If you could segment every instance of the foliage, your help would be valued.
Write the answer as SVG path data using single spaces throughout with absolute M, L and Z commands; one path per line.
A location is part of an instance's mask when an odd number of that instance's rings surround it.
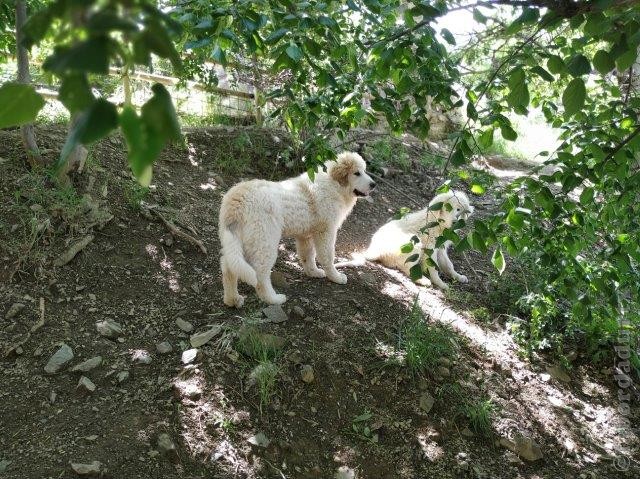
M 454 336 L 451 330 L 444 326 L 428 322 L 416 298 L 410 312 L 400 327 L 398 338 L 398 347 L 405 352 L 406 364 L 413 373 L 422 373 L 435 367 L 441 358 L 451 358 L 454 354 L 456 346 Z
M 468 420 L 471 428 L 475 433 L 485 437 L 491 432 L 492 416 L 495 407 L 490 399 L 483 400 L 469 401 L 462 408 L 462 412 Z

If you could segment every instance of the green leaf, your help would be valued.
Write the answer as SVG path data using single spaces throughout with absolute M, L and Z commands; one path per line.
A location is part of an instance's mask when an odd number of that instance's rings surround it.
M 580 202 L 583 206 L 587 206 L 588 204 L 592 203 L 594 196 L 594 192 L 593 188 L 588 187 L 584 189 L 580 195 Z
M 141 109 L 141 115 L 148 126 L 166 141 L 178 141 L 182 139 L 180 128 L 176 113 L 170 95 L 164 86 L 156 83 L 152 87 L 153 96 L 145 103 Z
M 161 24 L 156 21 L 150 21 L 140 36 L 140 41 L 143 42 L 148 51 L 152 52 L 162 58 L 166 58 L 170 60 L 174 68 L 180 68 L 181 64 L 181 59 L 168 32 Z
M 494 133 L 494 128 L 492 127 L 486 130 L 479 136 L 478 141 L 479 144 L 481 148 L 486 149 L 492 146 L 493 145 Z
M 63 78 L 61 86 L 59 90 L 59 99 L 71 114 L 84 110 L 90 106 L 95 99 L 87 79 L 86 74 L 80 73 L 73 73 Z
M 504 257 L 501 248 L 497 248 L 494 252 L 492 256 L 491 261 L 494 266 L 499 273 L 501 275 L 504 271 L 506 266 Z
M 410 268 L 410 278 L 412 281 L 416 281 L 420 279 L 423 275 L 422 267 L 421 267 L 420 263 L 417 263 Z
M 629 69 L 635 62 L 638 56 L 637 49 L 635 46 L 630 48 L 627 52 L 617 58 L 615 62 L 616 66 L 619 71 L 623 72 Z
M 289 32 L 289 28 L 281 28 L 279 29 L 274 31 L 267 36 L 264 40 L 264 42 L 270 45 L 277 43 L 277 42 Z
M 615 63 L 612 57 L 607 51 L 603 50 L 598 50 L 593 58 L 593 64 L 597 71 L 603 75 L 607 74 L 609 72 L 615 68 Z
M 556 55 L 551 55 L 547 61 L 547 66 L 550 72 L 555 74 L 559 74 L 565 71 L 566 66 L 562 58 Z
M 22 44 L 28 49 L 42 40 L 46 34 L 53 20 L 53 17 L 50 8 L 43 8 L 31 14 L 28 19 L 23 28 L 24 35 Z
M 508 225 L 517 230 L 521 230 L 524 225 L 525 220 L 524 215 L 518 212 L 514 209 L 511 209 L 506 217 L 506 221 Z
M 70 47 L 54 47 L 54 53 L 47 58 L 43 64 L 43 68 L 48 71 L 61 75 L 71 71 L 76 72 L 107 74 L 109 66 L 109 58 L 110 54 L 113 49 L 111 41 L 108 37 L 101 35 L 78 43 Z
M 538 65 L 531 69 L 532 72 L 537 74 L 538 75 L 543 79 L 549 82 L 551 82 L 555 81 L 555 78 L 546 70 L 542 67 Z
M 510 141 L 514 141 L 517 139 L 518 135 L 512 127 L 506 124 L 504 124 L 500 126 L 501 132 L 502 137 L 506 140 Z
M 405 263 L 412 263 L 418 260 L 420 256 L 419 253 L 415 253 L 406 258 Z
M 33 86 L 21 84 L 14 82 L 8 82 L 0 86 L 0 128 L 23 125 L 32 122 L 45 104 L 44 100 L 35 90 Z
M 577 55 L 572 56 L 567 63 L 567 68 L 570 74 L 575 77 L 590 73 L 591 69 L 591 66 L 588 59 L 584 55 L 580 54 L 575 54 Z
M 444 28 L 441 30 L 441 34 L 445 41 L 451 45 L 456 45 L 456 43 L 455 39 L 453 35 L 448 29 Z
M 212 52 L 211 57 L 218 63 L 223 66 L 227 64 L 226 54 L 225 53 L 221 48 L 219 44 L 216 44 Z
M 407 243 L 401 246 L 401 251 L 403 254 L 407 254 L 412 252 L 414 248 L 414 244 L 410 242 L 411 243 Z
M 286 49 L 286 54 L 295 62 L 299 62 L 303 55 L 302 51 L 296 44 L 292 43 Z
M 91 104 L 84 112 L 80 114 L 73 130 L 69 135 L 61 152 L 61 154 L 56 166 L 59 166 L 66 161 L 69 155 L 78 144 L 88 145 L 104 137 L 118 125 L 118 115 L 115 105 L 103 99 L 98 99 Z
M 479 184 L 473 184 L 471 187 L 471 191 L 473 194 L 480 195 L 484 194 L 485 190 L 484 186 L 483 186 Z
M 525 73 L 523 69 L 519 68 L 514 71 L 511 75 L 508 82 L 510 92 L 507 98 L 507 102 L 513 107 L 526 107 L 529 105 L 530 97 L 526 81 Z
M 581 78 L 574 78 L 567 86 L 562 97 L 562 102 L 565 109 L 565 113 L 570 116 L 581 110 L 584 105 L 586 97 L 586 88 L 584 82 Z

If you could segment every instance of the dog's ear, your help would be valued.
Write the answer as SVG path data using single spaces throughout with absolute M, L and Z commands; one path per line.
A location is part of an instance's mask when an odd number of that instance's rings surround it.
M 352 162 L 347 160 L 338 160 L 335 164 L 331 165 L 330 171 L 329 173 L 331 178 L 336 181 L 342 186 L 347 186 L 348 182 L 348 177 L 352 170 L 353 166 Z

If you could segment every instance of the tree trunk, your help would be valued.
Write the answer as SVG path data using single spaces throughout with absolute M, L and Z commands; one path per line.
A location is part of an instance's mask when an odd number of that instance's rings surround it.
M 16 46 L 18 70 L 17 78 L 19 83 L 27 84 L 31 83 L 29 68 L 28 50 L 22 44 L 24 35 L 23 28 L 27 18 L 26 0 L 16 0 L 16 22 L 15 26 L 16 32 Z M 32 168 L 37 166 L 41 166 L 43 161 L 36 140 L 33 124 L 21 125 L 21 134 L 28 161 Z

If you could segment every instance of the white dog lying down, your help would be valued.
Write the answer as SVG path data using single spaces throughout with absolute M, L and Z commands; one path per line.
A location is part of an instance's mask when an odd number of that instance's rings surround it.
M 456 272 L 447 252 L 452 242 L 448 241 L 440 248 L 435 248 L 436 240 L 446 228 L 450 228 L 458 219 L 467 219 L 474 211 L 466 195 L 462 192 L 453 190 L 438 195 L 432 199 L 428 206 L 442 203 L 441 209 L 431 211 L 428 207 L 413 213 L 407 214 L 403 218 L 389 222 L 376 231 L 372 238 L 369 246 L 363 256 L 352 261 L 337 263 L 337 267 L 362 265 L 364 260 L 377 261 L 388 267 L 399 269 L 409 276 L 411 267 L 423 260 L 424 249 L 433 249 L 432 259 L 444 272 L 454 279 L 464 283 L 468 282 L 467 277 Z M 426 265 L 432 284 L 441 289 L 448 289 L 447 284 L 442 281 L 436 268 Z M 410 242 L 413 236 L 417 236 L 419 240 L 411 253 L 401 253 L 401 247 Z M 417 260 L 410 262 L 406 262 L 407 258 L 417 253 Z M 431 284 L 426 278 L 422 278 L 417 282 L 424 285 Z M 435 223 L 439 223 L 428 228 L 426 226 Z M 424 228 L 424 232 L 419 231 Z
M 294 178 L 279 182 L 253 180 L 237 184 L 224 195 L 219 216 L 219 234 L 222 247 L 220 263 L 223 277 L 224 303 L 229 306 L 241 307 L 245 299 L 238 293 L 237 284 L 239 279 L 255 287 L 258 296 L 264 301 L 271 304 L 283 304 L 287 296 L 275 293 L 270 280 L 271 270 L 277 258 L 278 245 L 282 236 L 296 238 L 297 252 L 306 275 L 312 277 L 326 277 L 335 283 L 346 284 L 347 276 L 337 271 L 334 265 L 336 236 L 339 228 L 354 206 L 358 197 L 367 197 L 376 184 L 367 174 L 365 161 L 356 153 L 345 152 L 338 155 L 336 161 L 326 162 L 326 172 L 319 171 L 312 182 L 306 173 Z M 316 251 L 320 264 L 325 269 L 319 269 L 316 264 Z

